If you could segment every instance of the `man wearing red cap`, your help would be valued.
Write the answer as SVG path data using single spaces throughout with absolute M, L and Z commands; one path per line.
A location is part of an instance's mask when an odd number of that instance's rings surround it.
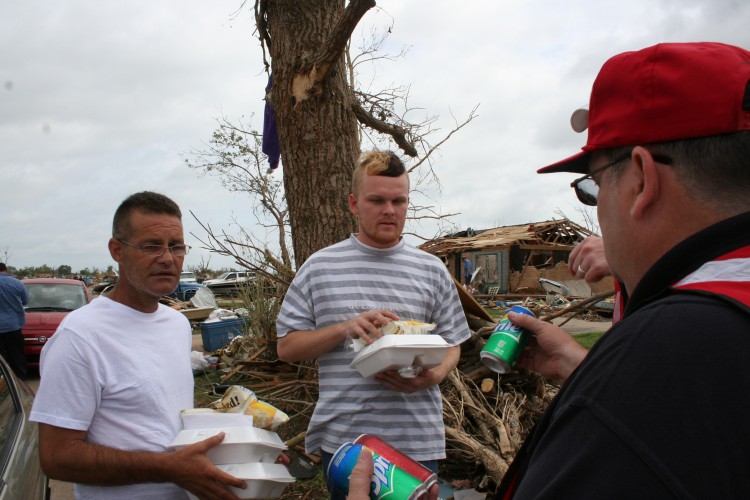
M 750 498 L 750 427 L 746 422 L 750 399 L 750 102 L 750 51 L 718 43 L 662 44 L 613 57 L 604 64 L 593 86 L 589 109 L 574 112 L 571 122 L 575 131 L 589 130 L 583 151 L 538 172 L 576 172 L 584 175 L 571 184 L 582 203 L 597 206 L 607 262 L 630 296 L 622 320 L 612 327 L 588 353 L 559 328 L 525 315 L 511 315 L 513 322 L 535 333 L 520 365 L 566 382 L 520 450 L 499 488 L 498 498 L 528 499 L 595 498 Z

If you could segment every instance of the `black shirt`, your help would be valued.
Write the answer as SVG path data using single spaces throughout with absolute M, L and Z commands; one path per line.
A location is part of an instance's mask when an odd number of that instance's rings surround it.
M 677 245 L 647 272 L 628 301 L 624 318 L 602 337 L 565 384 L 522 447 L 502 483 L 496 498 L 551 499 L 750 498 L 750 427 L 747 413 L 750 409 L 750 307 L 735 298 L 699 291 L 677 291 L 673 285 L 705 264 L 738 249 L 750 247 L 750 213 L 745 213 L 710 227 Z M 744 277 L 743 293 L 750 291 L 750 267 L 740 262 Z

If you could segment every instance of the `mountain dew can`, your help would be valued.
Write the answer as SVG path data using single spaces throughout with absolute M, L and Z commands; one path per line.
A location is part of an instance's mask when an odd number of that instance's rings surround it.
M 512 306 L 497 324 L 480 353 L 480 359 L 487 367 L 500 374 L 509 373 L 524 349 L 531 335 L 529 331 L 521 328 L 511 323 L 508 317 L 508 313 L 512 312 L 536 317 L 531 311 L 521 306 Z
M 370 485 L 370 499 L 375 500 L 418 500 L 427 497 L 427 491 L 423 482 L 419 479 L 393 464 L 392 462 L 361 444 L 344 443 L 333 456 L 326 472 L 330 483 L 338 491 L 345 495 L 349 494 L 349 478 L 355 466 L 361 452 L 372 453 L 374 465 L 374 470 Z

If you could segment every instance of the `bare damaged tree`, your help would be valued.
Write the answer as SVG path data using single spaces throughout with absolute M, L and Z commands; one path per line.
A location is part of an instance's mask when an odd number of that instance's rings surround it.
M 404 47 L 397 54 L 383 53 L 382 48 L 388 36 L 392 31 L 393 25 L 389 24 L 383 32 L 374 27 L 370 27 L 367 37 L 363 36 L 357 48 L 357 53 L 353 57 L 352 40 L 348 42 L 345 57 L 345 64 L 347 69 L 348 81 L 351 88 L 364 87 L 360 81 L 361 74 L 360 69 L 365 65 L 371 67 L 382 61 L 395 61 L 406 56 L 408 49 Z M 387 96 L 395 96 L 405 92 L 408 93 L 408 88 L 400 86 L 390 86 L 393 88 L 379 89 L 373 96 L 383 95 L 392 104 L 396 99 L 391 99 Z M 388 109 L 393 107 L 386 105 L 377 107 L 387 113 L 379 113 L 374 106 L 368 111 L 382 120 L 386 120 Z M 368 101 L 364 96 L 369 94 L 361 88 L 357 92 L 361 93 L 358 99 L 361 103 Z M 363 142 L 363 136 L 368 130 L 360 126 L 359 131 L 360 144 Z M 366 87 L 371 87 L 372 81 Z
M 232 192 L 248 192 L 253 200 L 252 211 L 259 225 L 276 234 L 280 260 L 286 266 L 291 266 L 291 258 L 288 242 L 288 209 L 281 183 L 268 175 L 264 175 L 263 163 L 265 156 L 261 150 L 261 135 L 240 121 L 236 126 L 223 117 L 218 120 L 219 127 L 215 131 L 205 149 L 194 149 L 183 159 L 188 167 L 219 178 L 222 185 Z M 253 238 L 249 233 L 243 232 L 251 242 Z M 266 244 L 254 245 L 265 248 Z
M 350 108 L 351 94 L 345 78 L 343 59 L 346 43 L 359 20 L 375 3 L 371 0 L 354 0 L 344 10 L 343 3 L 326 0 L 311 0 L 301 4 L 293 0 L 272 1 L 256 0 L 255 11 L 259 37 L 271 56 L 273 84 L 266 98 L 276 114 L 283 166 L 285 190 L 290 211 L 290 222 L 295 258 L 298 267 L 315 250 L 346 238 L 356 227 L 355 220 L 348 210 L 346 189 L 359 151 L 356 130 L 356 119 Z
M 224 231 L 218 233 L 213 230 L 210 225 L 203 223 L 191 210 L 191 214 L 201 226 L 207 235 L 205 239 L 195 234 L 191 233 L 202 244 L 204 248 L 214 253 L 233 258 L 236 264 L 241 267 L 252 271 L 270 285 L 267 289 L 272 289 L 274 295 L 282 296 L 295 274 L 291 264 L 280 259 L 263 243 L 259 241 L 238 224 L 236 224 L 240 229 L 240 236 L 230 235 Z
M 196 278 L 201 277 L 209 277 L 210 269 L 210 256 L 206 260 L 202 255 L 201 258 L 200 263 L 196 265 L 191 265 L 186 268 L 195 274 Z
M 238 121 L 235 125 L 223 116 L 208 145 L 202 149 L 193 149 L 185 161 L 188 166 L 218 177 L 224 186 L 230 190 L 247 192 L 253 200 L 253 212 L 261 226 L 277 234 L 279 255 L 272 254 L 267 247 L 242 228 L 240 237 L 214 233 L 209 227 L 207 241 L 203 244 L 208 250 L 231 257 L 242 267 L 263 269 L 269 261 L 280 261 L 274 268 L 293 269 L 288 242 L 290 226 L 289 210 L 280 183 L 263 174 L 261 163 L 265 156 L 261 151 L 261 135 L 248 124 Z M 403 145 L 410 154 L 416 153 L 415 162 L 409 169 L 412 174 L 412 193 L 430 198 L 423 186 L 440 187 L 438 179 L 432 169 L 433 154 L 454 133 L 475 118 L 476 107 L 461 124 L 454 117 L 455 127 L 431 146 L 429 137 L 440 130 L 433 127 L 438 116 L 426 116 L 418 121 L 409 121 L 406 117 L 424 111 L 409 104 L 409 87 L 392 85 L 380 91 L 352 90 L 354 114 L 379 131 L 387 131 L 393 135 L 384 136 L 365 126 L 357 126 L 356 151 L 360 150 L 363 140 L 369 147 L 390 148 L 389 139 Z M 393 26 L 387 26 L 385 30 L 370 29 L 369 39 L 363 38 L 355 57 L 350 57 L 349 41 L 345 52 L 348 89 L 355 89 L 361 66 L 385 60 L 394 60 L 407 54 L 405 48 L 395 55 L 383 54 L 379 51 Z M 413 230 L 414 223 L 418 225 L 425 221 L 438 221 L 442 229 L 451 214 L 442 214 L 431 204 L 417 204 L 418 197 L 412 196 L 409 214 L 410 229 L 405 232 L 423 239 L 429 239 Z M 336 194 L 345 200 L 349 187 L 350 173 L 346 172 L 346 182 Z M 289 159 L 285 158 L 285 171 L 289 169 Z M 257 252 L 257 258 L 249 256 L 250 251 Z M 427 167 L 417 170 L 425 162 Z M 318 203 L 327 203 L 325 197 Z M 310 176 L 319 177 L 315 171 Z M 332 181 L 324 179 L 326 185 Z
M 427 114 L 423 109 L 413 107 L 410 103 L 410 86 L 392 84 L 383 88 L 372 89 L 372 82 L 365 84 L 362 67 L 371 67 L 382 61 L 394 61 L 405 57 L 408 52 L 406 46 L 394 54 L 383 53 L 381 49 L 393 28 L 392 22 L 382 30 L 371 28 L 356 49 L 357 55 L 352 57 L 351 40 L 346 55 L 348 79 L 358 104 L 353 107 L 360 123 L 359 132 L 360 143 L 369 143 L 366 147 L 391 148 L 391 141 L 397 144 L 407 155 L 415 157 L 408 170 L 412 177 L 412 193 L 408 219 L 411 227 L 427 220 L 439 222 L 437 233 L 425 236 L 414 228 L 404 232 L 424 240 L 433 238 L 438 233 L 444 232 L 450 218 L 456 214 L 442 213 L 433 205 L 422 205 L 416 202 L 415 194 L 431 199 L 425 187 L 441 189 L 440 181 L 433 169 L 434 155 L 444 143 L 476 117 L 478 106 L 474 107 L 466 118 L 460 122 L 453 116 L 454 126 L 447 134 L 433 142 L 433 136 L 441 131 L 435 125 L 439 116 Z M 421 118 L 413 119 L 414 114 L 419 114 Z
M 418 158 L 431 164 L 431 148 L 425 138 L 435 120 L 433 116 L 415 124 L 409 122 L 407 115 L 414 110 L 407 105 L 408 88 L 395 87 L 386 91 L 370 94 L 354 87 L 356 64 L 369 58 L 379 57 L 370 52 L 346 65 L 347 46 L 352 33 L 360 19 L 376 3 L 372 0 L 352 0 L 344 7 L 344 2 L 327 0 L 307 0 L 302 8 L 295 0 L 255 0 L 255 11 L 257 31 L 263 49 L 264 61 L 273 74 L 273 85 L 266 97 L 276 116 L 283 164 L 284 184 L 289 210 L 295 260 L 298 267 L 314 251 L 344 239 L 355 229 L 356 224 L 348 209 L 347 199 L 351 175 L 360 150 L 359 125 L 384 135 L 410 157 Z M 473 112 L 459 128 L 475 117 Z
M 574 206 L 574 210 L 577 214 L 582 226 L 591 231 L 592 233 L 599 234 L 599 228 L 598 221 L 595 210 L 581 206 Z M 555 215 L 566 220 L 573 220 L 559 207 L 554 210 Z
M 207 233 L 205 237 L 194 235 L 208 251 L 230 257 L 240 266 L 252 270 L 265 278 L 277 295 L 283 295 L 293 275 L 293 266 L 288 243 L 288 210 L 280 183 L 271 176 L 264 174 L 265 155 L 262 151 L 260 133 L 251 129 L 250 124 L 240 121 L 235 125 L 224 117 L 217 120 L 219 126 L 203 149 L 194 148 L 182 158 L 188 167 L 216 177 L 230 191 L 247 193 L 253 201 L 252 211 L 259 225 L 278 235 L 278 254 L 270 250 L 266 242 L 261 242 L 239 224 L 234 224 L 239 228 L 240 234 L 231 236 L 225 232 L 217 233 L 209 226 L 200 221 L 196 215 L 191 214 Z M 438 213 L 432 206 L 415 205 L 412 197 L 409 219 L 414 222 L 445 219 L 446 215 Z M 192 271 L 205 275 L 208 266 L 202 263 Z M 428 150 L 425 158 L 433 152 Z M 418 182 L 414 189 L 419 189 Z
M 10 247 L 6 246 L 0 253 L 0 262 L 2 262 L 6 264 L 6 266 L 11 258 L 11 256 Z

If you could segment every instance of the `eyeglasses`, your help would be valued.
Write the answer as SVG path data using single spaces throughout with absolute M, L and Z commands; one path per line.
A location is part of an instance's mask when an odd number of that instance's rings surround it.
M 588 206 L 597 206 L 598 202 L 599 186 L 593 179 L 593 175 L 597 174 L 631 157 L 632 151 L 615 158 L 610 162 L 594 170 L 588 174 L 573 181 L 570 185 L 574 190 L 579 201 Z M 656 162 L 667 164 L 672 164 L 672 159 L 665 155 L 651 153 L 652 157 Z
M 114 238 L 118 241 L 128 246 L 138 249 L 146 255 L 150 257 L 161 257 L 167 249 L 175 257 L 183 257 L 188 254 L 191 248 L 189 245 L 179 244 L 170 246 L 154 245 L 137 245 L 118 238 Z

